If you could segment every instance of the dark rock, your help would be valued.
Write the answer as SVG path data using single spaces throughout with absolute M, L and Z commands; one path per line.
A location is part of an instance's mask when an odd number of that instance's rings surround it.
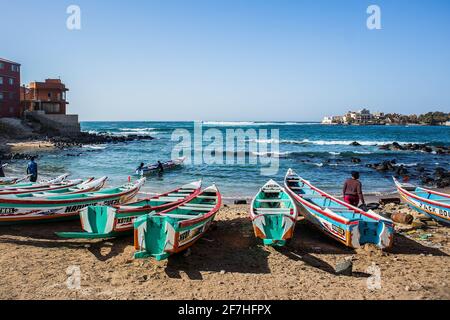
M 360 158 L 352 157 L 351 160 L 352 163 L 361 163 L 362 161 Z
M 390 203 L 399 204 L 401 203 L 401 199 L 396 197 L 392 197 L 390 198 L 381 198 L 379 201 L 380 205 L 384 205 L 383 206 Z
M 245 205 L 247 204 L 247 200 L 243 199 L 245 200 L 235 200 L 234 203 L 236 205 Z
M 352 272 L 353 264 L 351 260 L 345 260 L 337 263 L 335 268 L 335 272 L 337 275 L 341 275 L 352 276 Z
M 361 144 L 356 141 L 355 141 L 351 143 L 350 146 L 361 146 Z

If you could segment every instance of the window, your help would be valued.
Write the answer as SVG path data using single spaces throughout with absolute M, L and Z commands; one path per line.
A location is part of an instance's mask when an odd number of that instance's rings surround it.
M 3 100 L 3 92 L 0 92 L 0 100 Z
M 17 65 L 11 65 L 11 70 L 14 72 L 19 72 L 19 66 Z
M 9 98 L 10 100 L 14 99 L 14 95 L 15 97 L 14 92 L 10 92 L 9 94 Z
M 0 62 L 0 69 L 4 69 L 4 63 L 2 62 Z
M 14 79 L 13 78 L 9 78 L 9 85 L 14 85 Z
M 0 85 L 4 84 L 3 83 L 3 77 L 0 77 Z

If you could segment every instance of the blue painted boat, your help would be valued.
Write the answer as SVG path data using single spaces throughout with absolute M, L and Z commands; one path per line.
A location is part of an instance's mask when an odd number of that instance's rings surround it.
M 448 194 L 435 191 L 415 186 L 410 184 L 400 183 L 397 179 L 393 178 L 400 196 L 411 208 L 422 214 L 426 215 L 440 223 L 446 226 L 450 226 L 450 195 Z
M 386 218 L 370 210 L 366 212 L 334 197 L 315 187 L 308 181 L 296 174 L 294 170 L 289 169 L 285 177 L 285 188 L 296 202 L 299 206 L 300 213 L 311 223 L 325 234 L 351 248 L 358 248 L 366 244 L 374 244 L 381 249 L 386 249 L 391 247 L 393 243 L 394 227 L 392 220 Z

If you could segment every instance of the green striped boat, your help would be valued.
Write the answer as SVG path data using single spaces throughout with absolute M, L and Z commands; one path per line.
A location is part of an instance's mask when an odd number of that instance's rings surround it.
M 80 210 L 88 206 L 103 205 L 112 206 L 130 202 L 137 194 L 145 182 L 145 177 L 132 183 L 128 183 L 120 187 L 107 189 L 100 191 L 74 194 L 54 195 L 47 195 L 37 194 L 0 196 L 0 225 L 59 221 L 77 218 Z
M 294 230 L 298 215 L 298 210 L 292 198 L 279 184 L 270 179 L 260 190 L 251 203 L 250 215 L 256 237 L 262 239 L 265 245 L 276 246 L 284 246 L 287 240 L 291 239 L 294 234 Z
M 84 232 L 60 232 L 56 233 L 59 237 L 66 238 L 82 238 L 86 239 L 99 238 L 110 238 L 128 234 L 133 232 L 133 223 L 136 218 L 154 211 L 159 212 L 188 201 L 200 193 L 201 181 L 197 181 L 185 185 L 169 192 L 135 202 L 117 206 L 90 206 L 83 209 L 80 212 L 81 225 Z
M 159 261 L 167 258 L 172 254 L 180 252 L 193 245 L 208 229 L 221 205 L 221 196 L 216 186 L 214 185 L 205 189 L 191 200 L 171 209 L 166 210 L 159 213 L 154 212 L 137 218 L 134 223 L 134 243 L 136 251 L 134 255 L 135 258 L 143 258 L 152 257 Z

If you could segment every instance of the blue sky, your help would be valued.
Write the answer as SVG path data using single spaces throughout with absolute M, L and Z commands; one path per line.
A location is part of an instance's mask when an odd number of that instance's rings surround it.
M 264 0 L 104 1 L 0 0 L 2 36 L 0 56 L 22 63 L 22 83 L 60 76 L 69 88 L 70 112 L 80 114 L 81 120 L 219 120 L 304 121 L 319 120 L 325 115 L 342 113 L 350 109 L 368 108 L 387 112 L 420 113 L 435 110 L 450 111 L 450 1 L 394 0 L 387 1 L 343 0 Z M 66 27 L 66 7 L 71 4 L 80 5 L 82 30 L 70 32 Z M 382 30 L 366 29 L 367 7 L 374 3 L 381 7 Z

